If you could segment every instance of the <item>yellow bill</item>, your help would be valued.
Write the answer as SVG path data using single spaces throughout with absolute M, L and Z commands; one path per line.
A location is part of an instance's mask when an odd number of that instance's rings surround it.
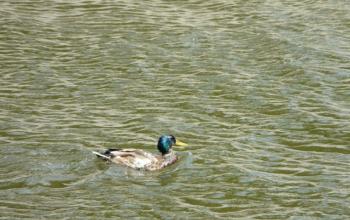
M 178 140 L 177 141 L 176 139 L 175 146 L 184 147 L 189 145 L 185 143 Z

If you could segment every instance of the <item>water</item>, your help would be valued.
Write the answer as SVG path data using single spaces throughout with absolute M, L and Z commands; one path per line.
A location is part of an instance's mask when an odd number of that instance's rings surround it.
M 20 2 L 1 1 L 0 9 L 0 219 L 227 219 L 231 218 L 282 219 L 346 219 L 350 217 L 350 31 L 350 6 L 347 1 L 197 1 L 154 1 L 24 1 Z M 96 159 L 91 151 L 114 147 L 134 147 L 156 152 L 155 144 L 159 135 L 170 133 L 189 144 L 188 149 L 178 149 L 181 159 L 177 164 L 158 172 L 140 172 L 106 164 Z

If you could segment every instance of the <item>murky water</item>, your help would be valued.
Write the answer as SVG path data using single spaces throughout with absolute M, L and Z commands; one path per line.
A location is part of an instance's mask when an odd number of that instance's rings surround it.
M 323 1 L 156 1 L 48 1 L 0 1 L 0 219 L 227 219 L 231 218 L 284 219 L 350 219 L 350 5 L 348 1 L 327 0 Z M 169 133 L 190 144 L 187 149 L 179 150 L 180 162 L 159 172 L 141 172 L 106 164 L 96 159 L 91 151 L 114 147 L 134 147 L 156 152 L 155 146 L 158 136 Z

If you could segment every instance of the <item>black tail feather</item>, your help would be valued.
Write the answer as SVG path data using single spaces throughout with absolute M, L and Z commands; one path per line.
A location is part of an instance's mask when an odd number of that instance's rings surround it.
M 96 155 L 98 157 L 104 159 L 102 160 L 106 160 L 110 161 L 115 155 L 112 154 L 113 151 L 118 151 L 122 149 L 109 149 L 107 150 L 103 153 L 98 152 L 94 151 L 91 152 Z
M 103 154 L 107 156 L 113 156 L 111 153 L 111 152 L 116 151 L 122 150 L 120 149 L 109 149 L 107 150 L 103 153 Z

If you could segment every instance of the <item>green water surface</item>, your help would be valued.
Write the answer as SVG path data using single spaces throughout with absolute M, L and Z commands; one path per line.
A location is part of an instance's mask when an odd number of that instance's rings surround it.
M 13 1 L 5 0 L 0 3 L 0 219 L 266 219 L 350 219 L 350 1 L 335 0 L 297 1 L 288 0 L 244 1 L 229 0 L 197 1 L 143 1 L 53 0 Z M 181 158 L 178 163 L 159 172 L 141 172 L 107 164 L 96 159 L 91 151 L 114 147 L 131 147 L 156 152 L 156 140 L 162 134 L 172 134 L 189 144 L 189 148 L 177 150 Z

